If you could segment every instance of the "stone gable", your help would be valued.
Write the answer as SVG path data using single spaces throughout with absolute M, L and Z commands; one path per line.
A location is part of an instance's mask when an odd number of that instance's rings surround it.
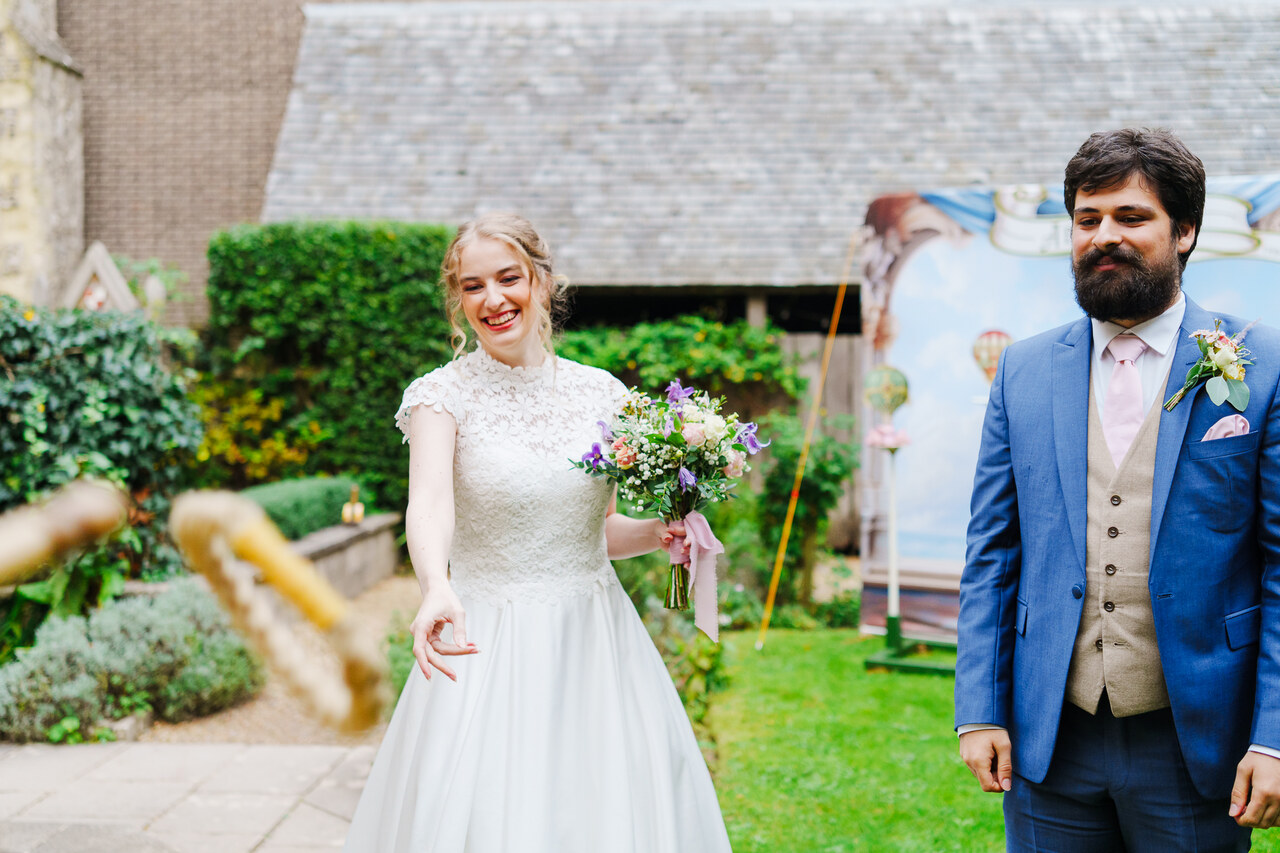
M 561 268 L 582 284 L 800 285 L 836 282 L 850 232 L 862 223 L 868 201 L 886 192 L 973 183 L 1058 182 L 1067 159 L 1091 131 L 1126 125 L 1169 126 L 1202 156 L 1211 174 L 1280 171 L 1280 8 L 1277 4 L 1124 6 L 1103 4 L 795 3 L 784 8 L 751 0 L 703 2 L 469 2 L 310 5 L 289 102 L 267 186 L 263 220 L 332 216 L 459 222 L 487 209 L 519 209 L 539 225 L 557 251 Z

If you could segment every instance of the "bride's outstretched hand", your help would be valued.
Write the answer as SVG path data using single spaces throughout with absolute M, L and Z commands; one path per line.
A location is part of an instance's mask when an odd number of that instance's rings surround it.
M 428 592 L 410 628 L 413 639 L 413 653 L 425 677 L 430 680 L 432 676 L 431 667 L 437 669 L 452 680 L 457 681 L 456 673 L 445 663 L 444 656 L 476 654 L 479 650 L 474 644 L 467 641 L 466 637 L 464 608 L 450 589 Z M 453 626 L 452 642 L 446 641 L 442 635 L 446 624 Z

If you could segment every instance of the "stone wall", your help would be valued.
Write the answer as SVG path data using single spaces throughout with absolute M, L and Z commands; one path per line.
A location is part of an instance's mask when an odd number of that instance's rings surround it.
M 0 291 L 40 304 L 54 303 L 83 253 L 83 174 L 81 75 L 51 29 L 55 14 L 55 0 L 0 0 Z
M 41 62 L 35 66 L 35 149 L 34 153 L 36 190 L 39 206 L 40 228 L 49 241 L 49 288 L 43 293 L 33 293 L 33 300 L 47 305 L 58 301 L 84 252 L 84 177 L 81 78 L 50 62 Z

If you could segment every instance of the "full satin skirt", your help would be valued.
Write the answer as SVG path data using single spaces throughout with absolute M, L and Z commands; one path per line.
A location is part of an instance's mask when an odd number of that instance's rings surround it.
M 479 654 L 448 659 L 459 676 L 456 684 L 437 672 L 429 683 L 415 665 L 401 696 L 356 811 L 344 850 L 348 853 L 715 853 L 731 850 L 710 776 L 670 677 L 641 620 L 617 580 L 610 578 L 589 594 L 569 597 L 554 604 L 508 603 L 499 606 L 465 599 L 468 638 L 481 649 Z

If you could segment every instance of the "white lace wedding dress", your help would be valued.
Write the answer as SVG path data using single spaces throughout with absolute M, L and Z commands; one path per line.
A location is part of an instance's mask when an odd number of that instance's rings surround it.
M 451 581 L 466 610 L 467 636 L 482 650 L 476 655 L 450 658 L 458 683 L 437 674 L 429 683 L 415 666 L 399 701 L 354 816 L 344 850 L 353 853 L 716 853 L 730 848 L 710 776 L 665 666 L 607 558 L 603 524 L 612 486 L 570 465 L 601 438 L 597 420 L 609 419 L 626 388 L 606 372 L 561 359 L 533 368 L 509 368 L 478 349 L 428 374 L 408 386 L 396 422 L 405 430 L 412 407 L 422 404 L 452 413 L 458 425 L 454 470 L 456 522 L 450 557 Z

